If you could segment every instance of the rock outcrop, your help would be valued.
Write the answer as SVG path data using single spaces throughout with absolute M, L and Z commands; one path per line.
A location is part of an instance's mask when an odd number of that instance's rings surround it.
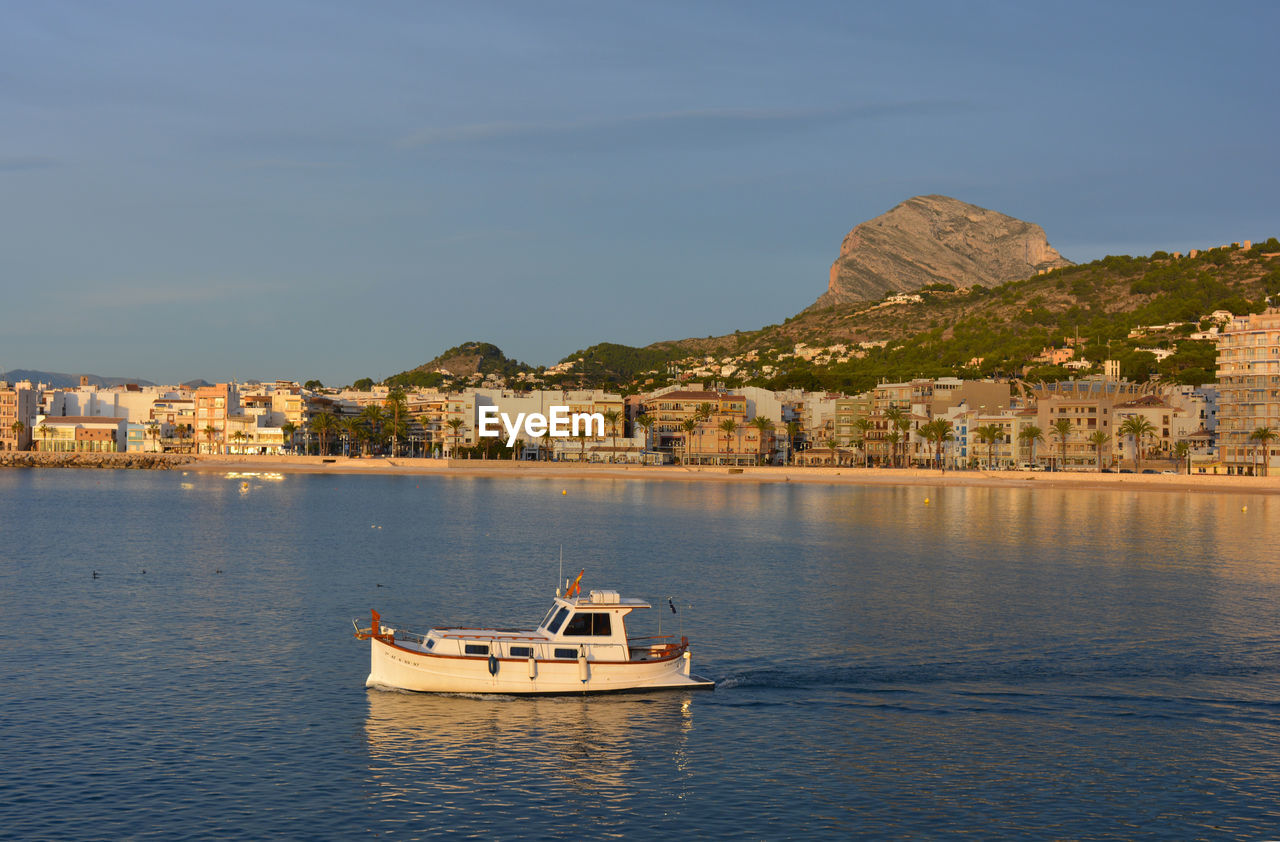
M 812 306 L 816 308 L 877 299 L 895 292 L 911 292 L 929 284 L 948 283 L 960 288 L 980 284 L 990 286 L 1028 277 L 1040 271 L 1073 265 L 1050 246 L 1041 226 L 944 196 L 932 195 L 911 198 L 884 214 L 855 227 L 844 240 L 839 256 L 831 268 L 828 289 Z
M 103 453 L 69 452 L 17 451 L 0 453 L 0 467 L 15 467 L 40 468 L 47 467 L 116 469 L 169 470 L 194 461 L 194 457 L 189 455 L 142 453 Z

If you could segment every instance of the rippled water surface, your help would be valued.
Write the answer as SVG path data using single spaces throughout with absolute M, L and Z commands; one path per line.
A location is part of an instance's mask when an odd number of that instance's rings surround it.
M 1086 838 L 1276 837 L 1280 825 L 1280 500 L 1246 495 L 938 488 L 844 488 L 656 482 L 289 476 L 274 481 L 170 472 L 0 471 L 0 835 L 21 838 L 415 838 L 452 832 L 489 837 L 796 837 L 989 835 Z M 686 633 L 694 643 L 694 670 L 720 682 L 715 691 L 598 698 L 460 698 L 365 690 L 369 645 L 352 639 L 350 619 L 377 608 L 391 623 L 416 630 L 443 623 L 536 624 L 548 606 L 563 544 L 566 575 L 586 567 L 585 587 L 611 587 L 664 605 L 639 620 L 637 631 Z

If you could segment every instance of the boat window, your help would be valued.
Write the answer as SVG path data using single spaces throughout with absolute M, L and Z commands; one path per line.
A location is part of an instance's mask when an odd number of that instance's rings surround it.
M 511 657 L 530 657 L 533 655 L 533 651 L 532 647 L 522 646 L 511 646 L 509 649 L 509 653 Z
M 611 634 L 610 614 L 606 613 L 595 613 L 581 612 L 576 614 L 565 628 L 564 635 L 569 636 L 607 636 Z
M 553 651 L 556 658 L 576 659 L 578 654 L 577 650 L 568 648 L 558 648 Z
M 434 639 L 427 639 L 425 642 L 425 648 L 429 650 L 433 648 L 434 644 Z
M 555 634 L 569 613 L 569 609 L 562 607 L 551 622 L 546 627 L 551 634 Z
M 557 606 L 553 604 L 547 613 L 543 620 L 539 625 L 543 627 L 547 626 L 551 620 L 557 610 Z
M 466 644 L 464 648 L 465 654 L 470 655 L 489 655 L 489 646 L 480 644 Z

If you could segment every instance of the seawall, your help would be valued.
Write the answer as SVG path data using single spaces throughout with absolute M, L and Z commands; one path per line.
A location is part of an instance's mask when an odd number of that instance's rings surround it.
M 195 461 L 193 456 L 168 454 L 140 453 L 28 452 L 20 451 L 0 453 L 0 467 L 47 468 L 51 467 L 72 468 L 169 470 Z

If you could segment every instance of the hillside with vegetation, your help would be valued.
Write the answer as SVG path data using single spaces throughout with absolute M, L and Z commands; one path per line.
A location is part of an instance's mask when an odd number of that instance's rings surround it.
M 1274 238 L 1247 249 L 1228 247 L 1202 251 L 1195 258 L 1158 252 L 1146 257 L 1112 256 L 988 288 L 978 284 L 963 290 L 942 283 L 919 289 L 917 301 L 908 296 L 807 310 L 779 324 L 723 336 L 655 343 L 643 348 L 600 344 L 565 358 L 590 382 L 619 383 L 631 378 L 635 388 L 648 388 L 673 379 L 668 369 L 708 368 L 725 385 L 758 385 L 774 388 L 798 387 L 858 392 L 880 381 L 952 375 L 972 378 L 1005 375 L 1048 380 L 1080 375 L 1060 366 L 1036 365 L 1032 360 L 1045 349 L 1075 345 L 1077 359 L 1095 363 L 1108 358 L 1118 359 L 1124 376 L 1142 382 L 1156 375 L 1181 383 L 1200 384 L 1214 380 L 1215 350 L 1212 340 L 1191 340 L 1190 335 L 1211 325 L 1202 319 L 1217 310 L 1240 314 L 1262 310 L 1267 296 L 1280 294 L 1280 242 Z M 794 356 L 795 347 L 802 343 L 810 348 L 837 348 L 812 360 Z M 1131 337 L 1136 328 L 1174 325 Z M 1151 349 L 1174 351 L 1159 363 Z
M 524 363 L 508 358 L 497 345 L 485 342 L 471 341 L 448 349 L 428 362 L 390 377 L 385 381 L 386 385 L 404 388 L 432 388 L 453 386 L 457 381 L 493 375 L 504 379 L 533 373 L 537 369 Z
M 858 393 L 879 382 L 924 377 L 1022 377 L 1031 381 L 1065 379 L 1099 372 L 1102 359 L 1117 359 L 1124 377 L 1140 382 L 1159 377 L 1171 382 L 1199 385 L 1215 379 L 1216 350 L 1213 340 L 1190 337 L 1215 325 L 1208 317 L 1217 310 L 1239 315 L 1263 310 L 1269 296 L 1280 296 L 1280 242 L 1275 237 L 1248 249 L 1231 246 L 1201 251 L 1194 257 L 1157 252 L 1147 257 L 1113 256 L 998 285 L 961 288 L 946 283 L 930 284 L 910 294 L 894 293 L 882 299 L 808 309 L 779 324 L 723 336 L 658 342 L 641 348 L 605 342 L 574 352 L 547 370 L 509 359 L 491 343 L 469 342 L 450 349 L 429 362 L 385 380 L 386 384 L 406 388 L 455 388 L 497 378 L 520 388 L 606 388 L 630 394 L 687 379 L 731 387 L 755 385 L 776 389 L 799 388 Z M 1036 361 L 1045 350 L 1072 347 L 1072 368 Z

